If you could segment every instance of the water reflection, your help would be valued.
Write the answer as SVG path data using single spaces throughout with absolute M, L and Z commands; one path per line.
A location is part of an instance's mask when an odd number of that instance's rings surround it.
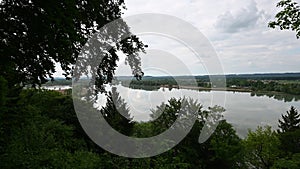
M 263 97 L 267 96 L 267 97 L 275 99 L 280 101 L 289 102 L 296 101 L 300 101 L 300 95 L 294 95 L 282 93 L 274 92 L 251 92 L 251 96 Z
M 243 92 L 221 91 L 202 91 L 186 89 L 176 89 L 174 88 L 170 90 L 166 87 L 162 87 L 157 90 L 151 91 L 136 89 L 131 89 L 117 84 L 117 89 L 121 96 L 128 105 L 134 121 L 150 121 L 151 110 L 156 109 L 162 102 L 166 103 L 170 98 L 178 98 L 189 97 L 199 101 L 205 108 L 207 108 L 214 105 L 219 105 L 225 108 L 227 110 L 224 114 L 225 119 L 234 126 L 237 132 L 240 137 L 246 137 L 248 129 L 254 129 L 258 126 L 270 125 L 274 129 L 278 129 L 278 120 L 282 114 L 289 110 L 290 106 L 294 106 L 298 109 L 300 109 L 300 103 L 299 96 L 294 95 L 269 93 L 255 93 Z M 221 95 L 225 93 L 226 95 L 226 101 L 224 105 L 224 100 L 218 98 L 218 94 Z M 214 93 L 215 96 L 213 105 L 211 101 Z M 103 102 L 106 99 L 102 99 Z

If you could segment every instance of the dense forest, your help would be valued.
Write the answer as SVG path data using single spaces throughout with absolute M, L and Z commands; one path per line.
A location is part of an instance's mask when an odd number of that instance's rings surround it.
M 1 123 L 0 128 L 1 138 L 0 157 L 1 161 L 0 168 L 253 168 L 284 168 L 295 169 L 299 168 L 300 148 L 299 140 L 300 136 L 300 116 L 296 109 L 292 107 L 287 113 L 283 113 L 282 119 L 279 119 L 278 124 L 281 130 L 273 131 L 269 126 L 259 127 L 254 131 L 249 131 L 248 136 L 244 139 L 239 138 L 232 126 L 224 120 L 220 122 L 217 129 L 209 139 L 209 140 L 202 144 L 198 143 L 199 132 L 203 126 L 204 122 L 203 117 L 212 112 L 208 110 L 199 109 L 198 115 L 199 119 L 194 125 L 187 137 L 171 150 L 157 156 L 149 158 L 138 159 L 134 159 L 117 156 L 109 153 L 99 147 L 89 139 L 81 127 L 77 119 L 73 106 L 71 95 L 64 95 L 55 91 L 26 89 L 28 90 L 22 90 L 18 97 L 6 97 L 1 99 Z M 115 89 L 109 95 L 106 105 L 98 112 L 104 114 L 107 121 L 118 131 L 128 136 L 141 137 L 147 137 L 156 135 L 167 129 L 176 119 L 176 111 L 179 111 L 183 99 L 171 99 L 167 104 L 161 116 L 153 121 L 140 123 L 131 121 L 118 113 L 120 107 L 130 115 L 125 102 L 118 94 Z M 112 98 L 116 99 L 119 104 L 114 104 Z M 156 114 L 154 110 L 153 118 Z

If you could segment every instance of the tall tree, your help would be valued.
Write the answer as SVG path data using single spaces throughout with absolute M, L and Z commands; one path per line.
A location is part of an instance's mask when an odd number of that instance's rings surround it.
M 296 153 L 300 153 L 300 114 L 298 114 L 298 111 L 292 106 L 286 115 L 282 115 L 282 120 L 279 120 L 279 129 L 280 127 L 281 131 L 279 131 L 281 143 L 280 149 L 281 148 L 288 156 L 291 152 L 292 154 Z
M 107 101 L 106 106 L 101 109 L 101 112 L 104 117 L 111 126 L 118 131 L 124 134 L 129 135 L 133 132 L 132 131 L 134 124 L 133 119 L 129 113 L 129 109 L 125 101 L 120 96 L 116 89 L 116 87 L 113 87 L 111 92 L 108 93 Z
M 45 0 L 3 0 L 0 5 L 0 47 L 1 58 L 0 63 L 0 76 L 3 76 L 8 82 L 8 86 L 31 84 L 35 86 L 46 82 L 49 77 L 53 79 L 53 74 L 55 71 L 55 62 L 60 63 L 66 77 L 70 77 L 73 69 L 72 65 L 76 62 L 82 47 L 90 36 L 106 24 L 121 17 L 123 7 L 125 10 L 124 0 L 86 0 L 82 1 L 74 0 L 53 0 L 49 1 Z M 129 28 L 124 21 L 120 20 L 120 24 L 115 29 L 119 36 L 125 34 L 130 36 L 120 41 L 120 39 L 113 39 L 114 46 L 111 50 L 102 52 L 106 52 L 106 56 L 100 64 L 95 74 L 101 80 L 99 87 L 103 83 L 110 82 L 114 72 L 118 58 L 117 51 L 121 51 L 126 54 L 130 66 L 134 69 L 138 69 L 136 64 L 130 62 L 140 62 L 137 52 L 144 50 L 144 46 L 138 38 L 130 33 Z M 109 41 L 109 39 L 101 39 Z
M 282 115 L 282 120 L 279 120 L 279 125 L 278 125 L 282 132 L 286 132 L 296 130 L 294 129 L 299 129 L 300 127 L 300 114 L 297 113 L 299 112 L 295 109 L 296 108 L 292 106 L 289 111 L 285 112 L 287 113 L 286 115 Z
M 277 7 L 280 7 L 284 9 L 280 11 L 280 12 L 276 14 L 275 18 L 277 19 L 274 21 L 269 22 L 269 27 L 273 28 L 278 27 L 282 30 L 284 29 L 291 30 L 296 32 L 296 37 L 299 38 L 300 36 L 300 8 L 297 2 L 295 2 L 291 0 L 281 0 L 277 5 Z

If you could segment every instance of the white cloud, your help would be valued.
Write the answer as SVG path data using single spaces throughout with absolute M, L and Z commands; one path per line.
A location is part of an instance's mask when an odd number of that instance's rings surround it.
M 233 15 L 231 11 L 227 11 L 223 14 L 219 16 L 218 17 L 215 27 L 220 30 L 226 33 L 233 33 L 248 30 L 246 29 L 251 29 L 255 27 L 259 19 L 263 17 L 265 12 L 263 10 L 261 11 L 258 10 L 256 2 L 252 0 L 249 5 L 245 8 L 240 9 L 239 11 L 234 14 Z

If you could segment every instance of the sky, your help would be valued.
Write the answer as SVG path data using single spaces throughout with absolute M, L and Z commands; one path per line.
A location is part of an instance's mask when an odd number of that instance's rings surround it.
M 125 4 L 127 8 L 124 12 L 123 18 L 145 13 L 155 13 L 171 15 L 183 20 L 195 27 L 204 35 L 215 50 L 221 65 L 222 69 L 225 74 L 260 73 L 279 72 L 300 72 L 300 39 L 296 39 L 296 32 L 285 30 L 272 29 L 267 26 L 269 21 L 274 20 L 275 15 L 281 9 L 276 7 L 278 1 L 274 0 L 226 0 L 222 1 L 200 0 L 136 0 L 125 0 Z M 149 46 L 146 50 L 147 54 L 141 54 L 142 62 L 142 67 L 146 75 L 157 75 L 161 74 L 166 75 L 195 74 L 200 75 L 212 73 L 207 70 L 206 63 L 198 59 L 193 58 L 193 53 L 176 40 L 163 36 L 157 35 L 145 34 L 139 36 L 142 41 Z M 128 65 L 124 65 L 124 58 L 121 58 L 117 71 L 117 75 L 131 75 Z M 189 69 L 188 73 L 179 72 L 185 68 Z M 170 57 L 174 58 L 172 61 L 170 61 Z M 296 0 L 299 4 L 300 0 Z M 181 65 L 178 67 L 179 61 Z
M 157 1 L 151 0 L 125 0 L 127 10 L 123 12 L 125 17 L 137 14 L 146 13 L 156 13 L 172 15 L 184 20 L 190 23 L 206 36 L 214 48 L 223 66 L 224 73 L 252 73 L 275 72 L 300 72 L 300 39 L 296 39 L 296 32 L 288 31 L 281 31 L 277 29 L 272 29 L 267 26 L 268 21 L 274 20 L 275 15 L 281 9 L 276 7 L 278 0 L 226 0 L 222 1 L 200 0 L 161 0 Z M 197 71 L 197 67 L 195 64 L 192 73 L 203 74 L 202 67 Z M 170 43 L 160 45 L 161 48 Z M 148 44 L 150 49 L 152 44 Z M 299 4 L 300 0 L 296 0 Z M 143 42 L 143 37 L 140 38 Z M 176 56 L 179 57 L 186 57 L 184 56 Z M 178 45 L 178 48 L 182 47 Z

